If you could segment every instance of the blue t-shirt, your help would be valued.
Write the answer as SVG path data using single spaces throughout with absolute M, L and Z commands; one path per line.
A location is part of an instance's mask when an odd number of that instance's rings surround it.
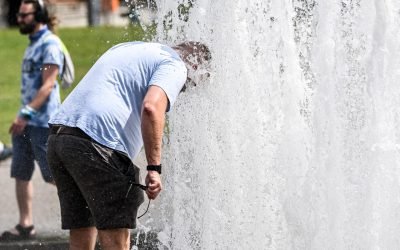
M 34 99 L 42 85 L 42 70 L 44 64 L 49 64 L 58 65 L 60 75 L 62 72 L 64 57 L 61 47 L 57 39 L 56 40 L 46 25 L 45 27 L 30 37 L 30 44 L 25 51 L 22 66 L 21 97 L 22 107 L 30 103 Z M 56 81 L 55 86 L 46 101 L 37 112 L 39 113 L 28 122 L 29 125 L 40 127 L 48 127 L 48 123 L 50 116 L 56 112 L 61 103 L 58 85 Z
M 143 144 L 141 129 L 141 109 L 143 100 L 150 85 L 156 85 L 163 89 L 169 100 L 169 109 L 173 104 L 186 80 L 187 72 L 185 65 L 176 52 L 168 46 L 156 43 L 129 42 L 114 46 L 103 55 L 99 59 L 61 105 L 59 112 L 52 117 L 49 123 L 64 125 L 72 127 L 78 127 L 96 141 L 105 146 L 128 154 L 132 159 L 137 155 Z

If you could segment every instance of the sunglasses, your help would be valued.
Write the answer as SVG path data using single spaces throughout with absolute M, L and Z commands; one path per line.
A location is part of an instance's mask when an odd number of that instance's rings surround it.
M 24 18 L 30 15 L 35 14 L 35 12 L 30 12 L 26 13 L 17 13 L 16 15 L 17 19 L 19 17 L 20 18 Z

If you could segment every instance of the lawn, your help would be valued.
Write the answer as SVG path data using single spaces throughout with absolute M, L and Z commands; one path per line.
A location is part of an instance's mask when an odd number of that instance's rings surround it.
M 74 62 L 76 80 L 73 86 L 66 90 L 60 92 L 63 100 L 99 57 L 104 52 L 113 45 L 122 42 L 138 40 L 143 40 L 150 35 L 144 33 L 140 27 L 136 26 L 124 27 L 69 28 L 59 29 L 58 34 L 66 45 Z M 20 103 L 20 69 L 24 51 L 28 43 L 28 37 L 21 35 L 17 29 L 0 29 L 0 64 L 1 68 L 0 81 L 0 140 L 9 145 L 11 140 L 8 130 L 10 125 L 19 109 Z

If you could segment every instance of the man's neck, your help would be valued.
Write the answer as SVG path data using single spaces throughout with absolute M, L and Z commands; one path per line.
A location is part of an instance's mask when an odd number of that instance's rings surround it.
M 41 29 L 46 25 L 42 23 L 38 23 L 35 28 L 34 31 L 29 35 L 31 36 L 35 34 L 41 30 Z
M 30 34 L 29 37 L 30 41 L 33 42 L 37 41 L 42 35 L 44 33 L 47 31 L 46 25 L 42 24 L 35 26 L 35 31 Z

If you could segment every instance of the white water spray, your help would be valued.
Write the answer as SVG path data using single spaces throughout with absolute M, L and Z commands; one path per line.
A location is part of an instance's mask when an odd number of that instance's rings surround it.
M 160 248 L 177 249 L 400 249 L 400 128 L 400 2 L 393 0 L 320 0 L 250 0 L 224 1 L 196 0 L 186 17 L 178 12 L 178 4 L 188 5 L 188 1 L 178 2 L 159 0 L 158 40 L 171 44 L 185 40 L 199 40 L 209 45 L 213 54 L 213 69 L 210 82 L 191 88 L 181 95 L 169 118 L 170 133 L 166 139 L 164 163 L 164 191 L 151 212 L 151 218 L 145 225 L 159 232 Z

